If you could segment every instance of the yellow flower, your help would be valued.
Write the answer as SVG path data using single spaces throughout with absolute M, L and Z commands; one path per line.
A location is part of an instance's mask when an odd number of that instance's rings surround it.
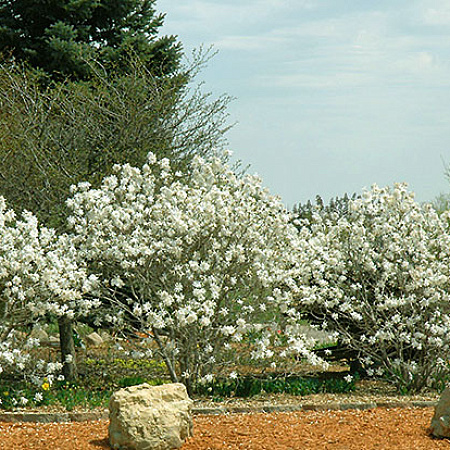
M 8 396 L 9 394 L 9 392 L 7 391 L 5 391 L 3 392 L 4 396 Z
M 46 391 L 50 389 L 50 384 L 48 382 L 44 382 L 41 387 L 42 387 L 42 389 Z

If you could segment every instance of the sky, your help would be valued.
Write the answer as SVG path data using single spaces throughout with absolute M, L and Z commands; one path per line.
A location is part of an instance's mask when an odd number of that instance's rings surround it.
M 207 90 L 218 96 L 225 93 L 235 98 L 228 108 L 230 122 L 237 123 L 228 133 L 228 146 L 235 158 L 250 166 L 249 172 L 259 174 L 272 193 L 280 196 L 288 208 L 320 195 L 327 201 L 333 197 L 360 192 L 375 183 L 384 186 L 406 181 L 419 202 L 432 201 L 438 194 L 450 192 L 450 183 L 444 175 L 446 164 L 450 164 L 450 1 L 443 0 L 157 0 L 157 10 L 166 13 L 162 34 L 177 34 L 187 54 L 201 46 L 213 46 L 217 54 L 199 76 Z

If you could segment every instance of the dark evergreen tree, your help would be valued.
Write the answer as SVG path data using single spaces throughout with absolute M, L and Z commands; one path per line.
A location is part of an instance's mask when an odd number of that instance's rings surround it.
M 334 223 L 342 217 L 347 215 L 350 201 L 359 197 L 354 193 L 350 198 L 346 192 L 344 196 L 332 198 L 328 204 L 325 204 L 320 195 L 317 195 L 315 205 L 309 200 L 305 204 L 299 203 L 293 207 L 293 212 L 294 222 L 297 227 L 305 226 L 309 226 L 309 222 L 311 221 L 313 213 L 316 213 L 325 218 L 334 222 Z
M 156 13 L 154 6 L 155 0 L 0 0 L 0 51 L 6 58 L 13 57 L 45 72 L 55 78 L 70 77 L 74 79 L 87 79 L 92 74 L 90 61 L 94 60 L 101 63 L 105 68 L 112 68 L 116 71 L 121 69 L 125 70 L 129 54 L 134 54 L 147 63 L 148 67 L 155 76 L 172 75 L 178 68 L 182 52 L 181 45 L 174 36 L 158 37 L 158 32 L 163 23 L 164 15 Z

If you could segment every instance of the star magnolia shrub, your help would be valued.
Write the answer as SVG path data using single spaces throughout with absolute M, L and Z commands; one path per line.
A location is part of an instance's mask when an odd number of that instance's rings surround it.
M 39 341 L 28 337 L 33 326 L 47 322 L 49 317 L 56 318 L 66 316 L 70 318 L 86 313 L 98 304 L 98 301 L 83 298 L 84 293 L 92 291 L 92 287 L 96 282 L 95 277 L 88 277 L 85 266 L 77 264 L 76 251 L 67 235 L 56 236 L 53 230 L 38 226 L 37 220 L 31 213 L 25 212 L 20 220 L 16 218 L 14 212 L 7 207 L 4 199 L 0 196 L 0 372 L 9 373 L 34 379 L 39 384 L 42 377 L 59 371 L 62 365 L 58 363 L 47 363 L 33 357 L 35 348 L 39 346 Z
M 279 331 L 280 313 L 296 314 L 289 304 L 295 284 L 290 273 L 297 260 L 298 234 L 280 200 L 263 189 L 258 178 L 250 176 L 239 178 L 225 165 L 216 159 L 208 161 L 195 157 L 187 173 L 173 172 L 167 159 L 157 160 L 150 153 L 147 165 L 140 169 L 126 165 L 115 167 L 115 175 L 105 178 L 99 189 L 93 189 L 87 184 L 81 184 L 74 188 L 74 196 L 67 202 L 74 212 L 69 220 L 77 236 L 80 252 L 103 282 L 103 298 L 107 299 L 109 313 L 103 318 L 115 325 L 148 333 L 156 342 L 174 381 L 183 381 L 190 390 L 196 381 L 211 380 L 213 369 L 230 362 L 236 362 L 235 345 L 251 344 L 251 357 L 256 358 L 272 358 L 270 330 Z M 307 355 L 306 341 L 294 335 L 289 338 L 296 351 Z
M 369 374 L 388 375 L 400 390 L 417 391 L 428 385 L 438 383 L 448 372 L 448 362 L 450 355 L 450 231 L 448 215 L 439 217 L 430 205 L 421 206 L 414 201 L 414 196 L 403 183 L 390 188 L 373 187 L 359 198 L 351 200 L 347 214 L 337 218 L 315 213 L 309 221 L 299 223 L 301 250 L 299 264 L 301 291 L 298 307 L 323 322 L 323 328 L 338 333 L 341 340 L 351 348 L 360 351 L 363 364 Z

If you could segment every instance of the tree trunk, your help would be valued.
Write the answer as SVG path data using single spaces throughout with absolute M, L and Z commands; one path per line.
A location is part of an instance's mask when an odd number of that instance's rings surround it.
M 153 337 L 157 344 L 159 348 L 160 352 L 163 357 L 164 360 L 170 376 L 173 383 L 178 383 L 179 381 L 175 370 L 167 353 L 156 328 L 152 328 Z
M 61 359 L 63 366 L 63 373 L 65 380 L 70 382 L 75 381 L 77 377 L 76 356 L 75 347 L 73 337 L 73 324 L 72 320 L 66 317 L 61 317 L 58 322 L 59 326 L 60 339 L 61 355 Z M 69 363 L 67 360 L 69 356 Z

